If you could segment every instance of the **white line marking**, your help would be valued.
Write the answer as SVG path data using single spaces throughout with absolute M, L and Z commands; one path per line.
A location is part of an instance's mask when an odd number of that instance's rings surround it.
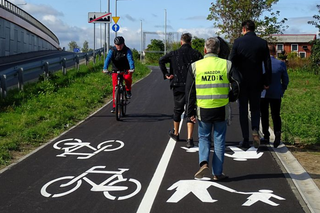
M 150 212 L 151 209 L 156 196 L 161 184 L 163 178 L 167 167 L 174 149 L 176 143 L 177 142 L 170 138 L 168 142 L 167 146 L 162 156 L 157 168 L 151 181 L 143 198 L 137 211 L 137 213 L 146 213 Z M 180 132 L 183 122 L 184 112 L 181 117 L 181 119 L 179 127 L 179 132 Z

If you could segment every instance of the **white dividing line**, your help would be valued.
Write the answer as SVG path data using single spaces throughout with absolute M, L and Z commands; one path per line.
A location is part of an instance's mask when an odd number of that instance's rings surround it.
M 156 196 L 161 184 L 163 178 L 167 167 L 174 149 L 176 142 L 176 141 L 170 138 L 168 142 L 167 146 L 162 156 L 157 168 L 151 181 L 143 198 L 137 211 L 137 213 L 149 213 L 151 209 Z M 179 132 L 180 132 L 183 122 L 184 113 L 183 115 L 182 113 L 182 118 L 179 127 Z

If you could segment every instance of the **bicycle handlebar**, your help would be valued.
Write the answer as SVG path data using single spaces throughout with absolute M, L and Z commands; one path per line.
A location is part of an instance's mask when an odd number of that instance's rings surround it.
M 125 74 L 129 73 L 133 73 L 134 71 L 134 69 L 130 70 L 127 70 L 123 71 L 117 70 L 109 71 L 105 69 L 104 68 L 102 72 L 108 74 L 112 75 L 110 74 L 115 73 L 119 73 L 117 74 L 125 73 Z

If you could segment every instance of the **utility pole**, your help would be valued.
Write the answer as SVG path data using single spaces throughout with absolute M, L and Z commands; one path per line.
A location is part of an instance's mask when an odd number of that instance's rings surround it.
M 108 37 L 107 35 L 108 39 L 107 37 L 108 41 L 106 45 L 106 49 L 108 53 L 109 52 L 110 40 L 110 23 L 106 24 L 108 25 Z M 108 5 L 107 10 L 109 14 L 110 12 L 110 0 L 108 0 Z
M 140 23 L 141 32 L 141 36 L 140 51 L 140 62 L 142 62 L 142 61 L 143 48 L 142 50 L 143 46 L 142 48 L 143 43 L 142 45 L 143 41 L 143 37 L 142 24 L 142 20 L 140 20 L 141 24 Z
M 165 8 L 165 17 L 164 32 L 164 56 L 166 53 L 166 51 L 167 47 L 166 45 L 167 41 L 166 43 L 167 38 L 166 40 L 167 32 L 167 12 Z

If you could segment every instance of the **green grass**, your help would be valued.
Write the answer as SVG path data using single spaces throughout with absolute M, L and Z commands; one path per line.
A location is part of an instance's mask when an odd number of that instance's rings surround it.
M 8 165 L 12 159 L 12 153 L 16 151 L 23 151 L 24 147 L 37 147 L 55 137 L 85 118 L 108 101 L 112 94 L 112 85 L 111 76 L 102 73 L 103 62 L 98 61 L 95 65 L 91 63 L 87 66 L 81 66 L 79 71 L 69 70 L 65 76 L 60 72 L 51 76 L 49 80 L 41 80 L 37 83 L 25 85 L 24 91 L 10 90 L 6 99 L 0 99 L 0 165 Z M 149 68 L 136 61 L 136 70 L 133 76 L 133 82 L 137 81 L 149 73 Z
M 283 129 L 283 140 L 288 143 L 293 144 L 315 145 L 320 145 L 320 76 L 302 69 L 297 69 L 293 70 L 288 70 L 289 78 L 289 85 L 282 101 L 281 113 Z

